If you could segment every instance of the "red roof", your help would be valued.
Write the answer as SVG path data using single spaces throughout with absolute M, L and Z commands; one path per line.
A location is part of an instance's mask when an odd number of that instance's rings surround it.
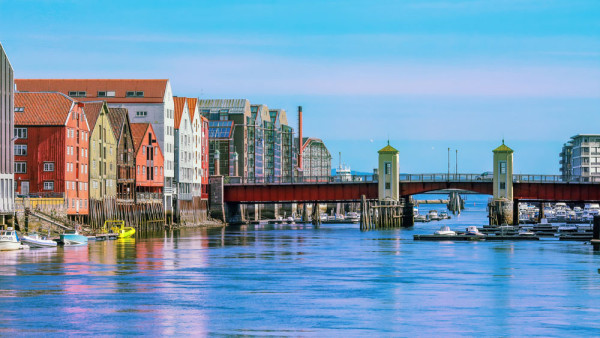
M 91 102 L 86 102 L 84 106 L 84 111 L 88 120 L 90 131 L 91 132 L 93 132 L 96 123 L 98 118 L 101 113 L 102 109 L 103 109 L 104 101 L 95 101 Z
M 60 93 L 23 93 L 17 92 L 14 94 L 15 120 L 15 125 L 65 125 L 70 112 L 76 101 L 69 97 Z M 22 112 L 19 110 L 23 108 Z
M 184 97 L 175 97 L 173 98 L 174 102 L 174 128 L 179 130 L 181 122 L 184 109 L 186 102 L 186 98 Z
M 190 121 L 192 122 L 197 109 L 197 105 L 198 99 L 196 98 L 187 98 L 188 112 L 189 110 L 190 117 Z
M 147 123 L 131 123 L 130 125 L 132 134 L 132 137 L 134 144 L 136 154 L 140 146 L 143 142 L 145 138 L 146 133 L 151 124 Z
M 85 97 L 75 96 L 78 101 L 91 101 L 104 100 L 109 103 L 162 103 L 164 100 L 165 92 L 168 83 L 168 79 L 15 79 L 16 87 L 18 91 L 36 92 L 57 91 L 69 96 L 69 92 L 85 92 Z M 131 96 L 127 96 L 127 91 L 139 92 L 143 92 L 143 97 Z M 106 96 L 98 97 L 98 91 L 107 92 L 115 92 L 114 96 Z

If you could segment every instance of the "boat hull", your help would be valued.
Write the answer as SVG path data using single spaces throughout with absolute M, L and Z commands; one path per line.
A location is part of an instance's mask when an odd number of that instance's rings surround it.
M 84 236 L 76 234 L 63 234 L 61 235 L 60 236 L 60 241 L 66 246 L 72 246 L 85 245 L 89 242 L 86 236 Z
M 22 245 L 18 242 L 8 241 L 0 241 L 0 251 L 7 251 L 18 250 L 22 249 Z
M 53 240 L 49 240 L 37 239 L 26 236 L 23 236 L 21 239 L 22 242 L 33 248 L 52 247 L 56 247 L 57 243 Z
M 119 239 L 129 238 L 135 234 L 135 229 L 131 227 L 125 227 L 123 232 L 120 232 L 118 236 L 118 240 Z

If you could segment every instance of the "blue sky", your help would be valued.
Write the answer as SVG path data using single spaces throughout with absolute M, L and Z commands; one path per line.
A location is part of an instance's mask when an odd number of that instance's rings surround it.
M 491 150 L 504 139 L 515 151 L 515 173 L 558 173 L 558 154 L 563 143 L 576 133 L 600 133 L 600 2 L 576 0 L 353 1 L 252 1 L 0 1 L 0 37 L 19 78 L 170 78 L 175 94 L 211 98 L 242 98 L 287 110 L 294 125 L 296 106 L 304 106 L 305 135 L 323 138 L 334 156 L 333 166 L 337 166 L 338 151 L 354 170 L 371 171 L 376 164 L 376 151 L 389 141 L 401 151 L 401 172 L 446 172 L 448 147 L 459 150 L 459 172 L 491 171 Z

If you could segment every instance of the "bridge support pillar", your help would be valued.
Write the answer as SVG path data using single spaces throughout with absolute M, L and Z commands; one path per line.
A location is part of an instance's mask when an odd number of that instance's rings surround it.
M 264 204 L 263 207 L 262 211 L 261 216 L 267 219 L 277 219 L 279 216 L 279 207 L 280 205 L 276 203 L 272 203 L 270 204 Z
M 513 225 L 519 225 L 519 200 L 517 199 L 516 198 L 513 202 L 513 216 L 512 214 Z
M 219 220 L 225 223 L 226 222 L 226 218 L 224 200 L 224 180 L 223 176 L 210 176 L 209 179 L 210 194 L 209 203 L 209 213 L 210 217 L 214 219 Z

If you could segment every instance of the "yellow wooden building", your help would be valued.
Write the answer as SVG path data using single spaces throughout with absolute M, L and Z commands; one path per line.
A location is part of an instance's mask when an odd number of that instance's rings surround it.
M 110 120 L 108 116 L 109 111 L 106 102 L 102 101 L 95 101 L 93 102 L 86 102 L 84 108 L 90 126 L 89 155 L 89 197 L 91 201 L 96 200 L 111 199 L 116 197 L 117 185 L 117 143 Z M 83 156 L 88 154 L 79 154 Z

